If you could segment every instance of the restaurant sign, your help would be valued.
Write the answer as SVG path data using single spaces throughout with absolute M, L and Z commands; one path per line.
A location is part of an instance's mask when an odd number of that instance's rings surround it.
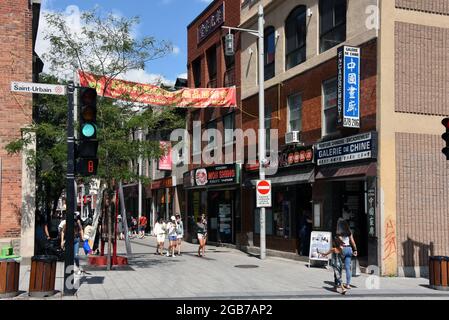
M 216 185 L 227 184 L 234 184 L 239 182 L 240 177 L 239 171 L 239 167 L 235 164 L 227 164 L 213 167 L 209 167 L 196 169 L 184 174 L 184 187 L 204 187 Z
M 314 157 L 313 146 L 307 146 L 305 147 L 301 146 L 296 147 L 289 147 L 280 152 L 278 156 L 278 168 L 285 168 L 300 165 L 304 165 L 313 163 Z M 254 164 L 246 164 L 245 168 L 247 172 L 248 171 L 259 171 L 259 165 L 258 161 Z
M 377 159 L 377 132 L 370 132 L 362 134 L 317 144 L 315 148 L 315 155 L 317 166 L 323 165 L 353 161 L 367 159 Z

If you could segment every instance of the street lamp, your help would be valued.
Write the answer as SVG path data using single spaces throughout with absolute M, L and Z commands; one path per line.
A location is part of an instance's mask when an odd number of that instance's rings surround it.
M 223 26 L 224 29 L 246 32 L 258 37 L 259 61 L 258 60 L 259 72 L 259 126 L 259 180 L 265 180 L 265 168 L 267 163 L 266 156 L 266 137 L 265 132 L 264 97 L 264 16 L 263 5 L 259 3 L 258 12 L 258 30 L 253 30 Z M 265 218 L 265 209 L 263 206 L 260 210 L 260 259 L 265 259 L 266 253 L 266 241 Z M 233 51 L 227 47 L 226 53 Z M 233 39 L 233 37 L 229 37 L 229 40 Z

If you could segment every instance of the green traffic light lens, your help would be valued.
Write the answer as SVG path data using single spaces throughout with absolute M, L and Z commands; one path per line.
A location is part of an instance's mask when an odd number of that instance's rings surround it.
M 94 136 L 95 132 L 95 128 L 94 125 L 90 124 L 85 124 L 82 129 L 82 133 L 84 137 L 90 138 L 90 137 Z

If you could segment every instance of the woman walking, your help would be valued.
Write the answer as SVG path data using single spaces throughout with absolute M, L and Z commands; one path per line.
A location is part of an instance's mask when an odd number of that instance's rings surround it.
M 348 224 L 346 220 L 340 218 L 337 223 L 337 230 L 336 234 L 342 243 L 342 254 L 344 261 L 346 277 L 346 281 L 345 288 L 350 290 L 351 277 L 352 273 L 351 272 L 351 264 L 352 256 L 357 256 L 357 247 L 353 237 L 352 233 Z
M 176 221 L 177 227 L 176 232 L 177 230 L 177 241 L 178 255 L 181 256 L 181 248 L 182 240 L 184 236 L 184 232 L 183 223 L 179 214 L 178 214 L 174 217 L 176 217 Z
M 177 244 L 177 227 L 176 220 L 175 216 L 171 216 L 171 221 L 167 224 L 167 228 L 169 239 L 169 249 L 167 253 L 167 257 L 171 255 L 173 258 L 175 255 L 175 251 Z
M 155 254 L 157 255 L 158 254 L 163 255 L 164 246 L 165 238 L 165 231 L 162 218 L 159 218 L 156 223 L 154 227 L 154 232 L 156 236 L 157 243 L 156 252 Z
M 205 249 L 207 233 L 207 224 L 206 226 L 204 215 L 202 216 L 204 217 L 198 217 L 197 222 L 197 237 L 199 242 L 198 257 L 205 256 Z

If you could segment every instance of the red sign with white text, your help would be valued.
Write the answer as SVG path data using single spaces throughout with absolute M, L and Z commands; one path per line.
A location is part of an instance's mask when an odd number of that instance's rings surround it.
M 158 166 L 158 170 L 172 170 L 172 159 L 171 144 L 170 142 L 160 141 L 160 145 L 161 149 L 165 150 L 165 155 L 164 155 L 159 159 Z

